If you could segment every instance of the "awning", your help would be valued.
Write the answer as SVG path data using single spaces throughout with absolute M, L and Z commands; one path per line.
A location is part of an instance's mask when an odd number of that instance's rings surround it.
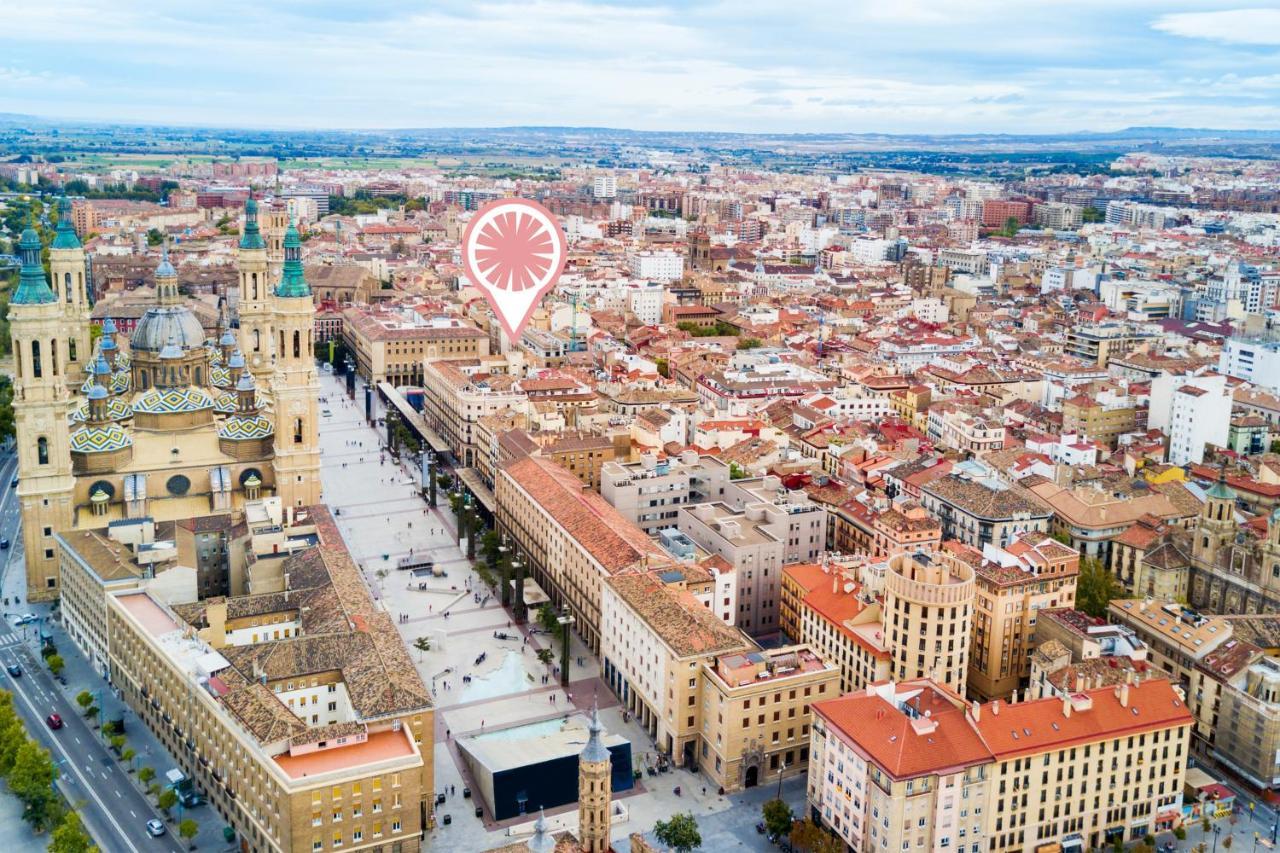
M 463 484 L 490 513 L 496 512 L 496 499 L 493 492 L 487 487 L 479 473 L 473 468 L 455 468 L 454 472 Z
M 425 440 L 432 450 L 438 454 L 446 454 L 451 453 L 451 449 L 437 432 L 428 425 L 422 415 L 407 402 L 404 398 L 390 383 L 380 382 L 377 386 L 378 393 L 386 404 L 394 408 L 406 424 L 420 439 Z

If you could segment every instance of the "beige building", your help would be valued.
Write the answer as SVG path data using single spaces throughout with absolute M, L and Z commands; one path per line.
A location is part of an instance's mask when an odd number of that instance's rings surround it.
M 955 539 L 978 549 L 990 543 L 1002 548 L 1019 534 L 1030 531 L 1048 532 L 1052 511 L 1026 489 L 991 478 L 976 479 L 972 477 L 949 474 L 932 480 L 921 487 L 921 503 L 941 522 L 943 539 Z
M 141 577 L 134 589 L 97 588 L 103 604 L 70 598 L 68 620 L 97 632 L 105 611 L 105 641 L 111 679 L 138 717 L 153 730 L 237 836 L 240 849 L 248 851 L 344 850 L 409 851 L 419 844 L 432 807 L 433 712 L 431 699 L 387 614 L 371 601 L 327 509 L 309 506 L 300 522 L 313 524 L 320 542 L 277 563 L 282 592 L 166 603 L 179 585 L 162 583 L 163 575 Z M 135 560 L 145 551 L 137 546 L 110 545 L 84 534 L 64 540 L 69 563 L 86 577 L 73 588 L 86 591 L 126 559 L 121 547 L 132 548 Z
M 967 706 L 957 695 L 927 680 L 880 684 L 816 706 L 807 798 L 824 824 L 857 850 L 1035 851 L 1101 849 L 1113 839 L 1129 842 L 1175 825 L 1180 816 L 1191 716 L 1178 692 L 1163 678 L 1079 692 L 1066 696 L 1009 704 L 1000 700 Z
M 890 558 L 884 580 L 882 608 L 886 643 L 892 654 L 891 676 L 900 680 L 930 678 L 956 692 L 963 691 L 967 680 L 970 648 L 970 629 L 975 601 L 975 572 L 972 566 L 945 552 L 935 554 L 901 554 Z
M 486 359 L 428 360 L 423 364 L 421 381 L 425 392 L 423 416 L 428 425 L 438 433 L 463 467 L 474 467 L 482 454 L 492 455 L 498 451 L 495 443 L 481 444 L 478 425 L 482 418 L 510 410 L 521 414 L 526 410 L 527 397 L 517 386 L 515 377 L 505 372 L 506 360 L 496 357 Z
M 799 564 L 784 567 L 781 591 L 780 627 L 786 638 L 810 645 L 826 660 L 833 662 L 840 670 L 840 691 L 846 693 L 891 677 L 893 656 L 887 643 L 880 598 L 872 591 L 877 585 L 876 577 L 883 579 L 885 564 L 844 566 L 834 561 L 821 564 Z
M 977 699 L 1007 698 L 1030 676 L 1030 658 L 1038 617 L 1044 609 L 1074 607 L 1080 554 L 1044 534 L 1032 532 L 1020 535 L 1003 549 L 988 545 L 982 552 L 962 546 L 947 549 L 974 568 L 976 581 L 967 691 Z
M 656 453 L 644 453 L 637 462 L 611 461 L 602 466 L 599 490 L 602 496 L 623 516 L 652 536 L 664 528 L 676 526 L 680 507 L 723 498 L 725 488 L 730 479 L 729 466 L 717 457 L 686 451 L 675 457 L 660 458 Z
M 410 308 L 373 308 L 366 306 L 351 306 L 343 311 L 343 341 L 354 357 L 358 374 L 368 383 L 388 382 L 394 386 L 423 384 L 424 360 L 481 358 L 489 355 L 489 339 L 483 331 L 455 317 L 424 317 Z

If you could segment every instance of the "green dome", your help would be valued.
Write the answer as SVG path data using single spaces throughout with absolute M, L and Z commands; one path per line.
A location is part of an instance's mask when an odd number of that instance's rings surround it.
M 73 227 L 70 202 L 64 197 L 59 198 L 57 205 L 58 213 L 58 222 L 55 237 L 51 245 L 51 249 L 81 249 L 81 243 Z
M 41 261 L 42 244 L 34 228 L 28 227 L 23 233 L 18 247 L 21 260 L 21 269 L 19 283 L 11 299 L 11 304 L 44 304 L 56 302 L 56 296 L 50 288 Z
M 1236 493 L 1226 482 L 1225 469 L 1220 470 L 1218 479 L 1206 492 L 1206 498 L 1213 499 L 1235 501 L 1237 497 Z
M 305 298 L 311 296 L 310 288 L 305 279 L 301 257 L 301 240 L 295 225 L 291 222 L 287 230 L 283 244 L 284 256 L 282 279 L 276 291 L 277 297 L 290 298 Z

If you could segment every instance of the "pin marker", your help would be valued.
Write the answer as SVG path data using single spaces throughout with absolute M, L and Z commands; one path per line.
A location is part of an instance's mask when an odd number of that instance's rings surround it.
M 511 340 L 517 341 L 542 296 L 553 288 L 566 263 L 567 247 L 565 237 L 555 217 L 540 204 L 526 199 L 511 198 L 493 201 L 481 208 L 468 225 L 462 240 L 462 258 L 468 278 L 482 291 Z

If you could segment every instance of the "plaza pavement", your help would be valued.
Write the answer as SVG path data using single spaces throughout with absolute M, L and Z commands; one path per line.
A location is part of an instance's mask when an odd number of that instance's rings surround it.
M 418 475 L 411 460 L 401 469 L 380 453 L 380 435 L 364 421 L 363 384 L 357 381 L 355 400 L 348 400 L 342 378 L 321 374 L 321 438 L 323 499 L 332 509 L 352 555 L 365 572 L 366 581 L 396 622 L 422 677 L 435 696 L 435 788 L 441 792 L 455 791 L 436 812 L 451 815 L 450 826 L 438 825 L 428 836 L 426 847 L 466 853 L 478 853 L 507 842 L 509 825 L 531 832 L 531 818 L 494 822 L 491 815 L 475 817 L 476 800 L 463 798 L 463 788 L 471 785 L 454 742 L 456 736 L 583 713 L 598 701 L 605 729 L 630 739 L 636 761 L 655 749 L 645 730 L 633 722 L 624 723 L 615 697 L 598 677 L 599 663 L 574 634 L 571 641 L 571 682 L 567 692 L 536 658 L 537 649 L 551 644 L 551 637 L 530 630 L 534 625 L 513 626 L 499 599 L 484 588 L 454 537 L 454 518 L 443 490 L 433 511 L 419 494 Z M 707 821 L 708 830 L 720 843 L 702 849 L 771 849 L 752 829 L 759 816 L 759 804 L 750 805 L 749 813 L 730 809 L 744 798 L 701 793 L 706 779 L 677 768 L 663 775 L 642 777 L 634 790 L 614 798 L 628 807 L 629 820 L 615 825 L 614 840 L 623 850 L 629 833 L 650 831 L 655 821 L 678 811 L 690 811 Z M 445 578 L 411 579 L 395 568 L 396 561 L 411 551 L 416 556 L 425 552 L 448 572 Z M 576 826 L 576 803 L 549 811 L 548 819 Z M 419 637 L 430 637 L 432 650 L 422 653 L 412 646 Z M 785 783 L 784 794 L 797 790 L 803 801 L 803 780 Z M 747 792 L 747 800 L 767 799 L 764 788 Z M 496 640 L 494 632 L 505 632 L 520 639 Z M 376 406 L 375 419 L 384 413 Z M 672 792 L 682 786 L 682 797 Z

